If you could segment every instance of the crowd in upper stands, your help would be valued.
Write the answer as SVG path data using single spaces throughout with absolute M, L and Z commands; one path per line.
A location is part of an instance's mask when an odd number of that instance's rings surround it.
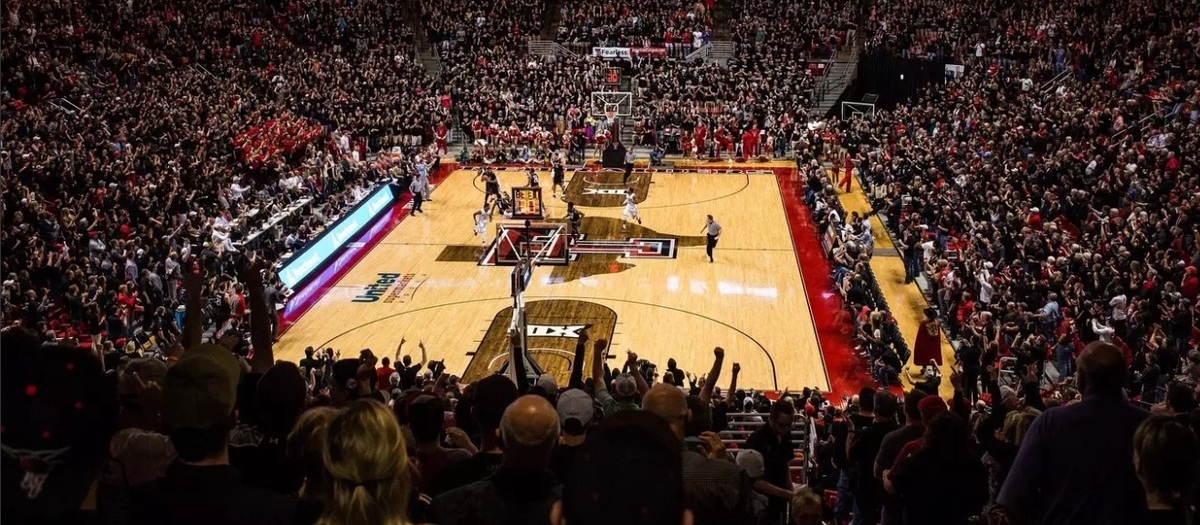
M 1200 144 L 1195 84 L 1200 78 L 1195 56 L 1200 34 L 1177 21 L 1197 16 L 1194 6 L 1152 11 L 1155 2 L 1137 4 L 1156 13 L 1116 34 L 1129 21 L 1114 12 L 1092 11 L 1085 28 L 1045 43 L 1030 58 L 997 68 L 981 64 L 957 80 L 927 90 L 919 101 L 847 126 L 847 141 L 875 195 L 875 207 L 894 231 L 911 277 L 927 275 L 951 334 L 967 349 L 973 369 L 997 363 L 997 355 L 1014 355 L 1018 367 L 1032 366 L 1041 375 L 1044 362 L 1054 362 L 1058 378 L 1070 376 L 1072 356 L 1086 343 L 1102 339 L 1122 346 L 1142 378 L 1134 390 L 1151 403 L 1161 399 L 1162 387 L 1178 374 L 1187 373 L 1200 283 L 1195 272 L 1200 259 L 1196 164 L 1186 153 Z M 1072 54 L 1065 66 L 1072 74 L 1043 86 L 1029 78 L 1046 69 L 1055 48 L 1082 46 L 1111 53 L 1094 58 Z M 1129 46 L 1131 35 L 1151 46 Z M 1087 4 L 1069 7 L 1086 11 Z
M 1097 0 L 956 4 L 915 0 L 828 11 L 770 2 L 736 3 L 732 33 L 741 46 L 731 69 L 656 59 L 633 59 L 639 97 L 633 124 L 640 140 L 696 156 L 795 156 L 806 182 L 804 195 L 822 232 L 832 226 L 831 263 L 851 329 L 877 381 L 892 387 L 909 364 L 924 369 L 902 400 L 883 387 L 834 404 L 815 391 L 769 397 L 735 387 L 715 389 L 725 357 L 718 347 L 709 373 L 696 379 L 669 362 L 660 378 L 634 354 L 610 371 L 603 343 L 581 339 L 570 384 L 496 376 L 466 386 L 423 351 L 421 360 L 314 350 L 298 364 L 272 363 L 237 341 L 189 348 L 173 315 L 191 261 L 206 269 L 204 316 L 223 329 L 268 330 L 248 322 L 250 287 L 274 304 L 282 293 L 269 271 L 262 289 L 242 277 L 247 255 L 271 264 L 297 249 L 375 184 L 432 166 L 440 130 L 457 125 L 485 150 L 500 146 L 512 160 L 537 158 L 532 151 L 612 139 L 608 124 L 591 116 L 588 95 L 600 84 L 605 63 L 595 57 L 542 59 L 525 54 L 523 38 L 541 31 L 540 3 L 423 3 L 421 19 L 445 67 L 439 82 L 425 78 L 400 4 L 359 0 L 223 5 L 102 1 L 6 5 L 3 20 L 3 306 L 5 517 L 19 523 L 612 523 L 813 523 L 963 524 L 976 517 L 1050 523 L 1193 523 L 1200 352 L 1195 321 L 1200 293 L 1200 88 L 1200 11 L 1185 1 L 1134 0 L 1119 10 Z M 812 74 L 794 61 L 836 54 L 851 27 L 860 27 L 871 52 L 965 64 L 967 72 L 871 118 L 807 128 Z M 949 369 L 910 360 L 893 318 L 871 289 L 872 221 L 842 211 L 821 161 L 858 175 L 905 260 L 907 277 L 931 288 L 936 315 L 956 348 Z M 560 41 L 604 45 L 690 45 L 711 38 L 713 5 L 563 3 Z M 243 243 L 267 215 L 308 197 L 315 203 L 258 243 Z M 814 445 L 806 488 L 792 478 L 799 443 Z M 760 413 L 758 422 L 732 419 L 740 411 Z M 373 154 L 396 146 L 403 161 Z M 820 491 L 836 494 L 823 510 Z
M 845 46 L 846 31 L 856 26 L 859 3 L 849 2 L 832 5 L 823 5 L 818 2 L 791 2 L 779 0 L 749 0 L 735 3 L 739 10 L 731 21 L 731 39 L 739 44 L 743 55 L 763 59 L 772 59 L 797 61 L 809 59 L 828 58 Z
M 125 346 L 139 330 L 171 339 L 185 260 L 194 255 L 209 269 L 210 283 L 203 293 L 223 310 L 245 310 L 245 298 L 236 288 L 229 261 L 235 253 L 256 253 L 272 263 L 301 247 L 378 181 L 432 160 L 418 157 L 438 117 L 449 114 L 436 103 L 411 52 L 411 32 L 377 17 L 396 8 L 385 3 L 351 1 L 336 3 L 296 3 L 276 11 L 260 6 L 222 6 L 222 10 L 200 3 L 69 2 L 10 6 L 5 15 L 3 156 L 5 221 L 4 249 L 4 321 L 87 344 Z M 312 202 L 265 235 L 255 235 L 269 218 L 299 201 Z M 368 161 L 367 151 L 403 146 L 406 162 Z
M 712 9 L 715 1 L 692 2 L 688 0 L 674 0 L 650 3 L 629 1 L 617 2 L 590 0 L 566 0 L 561 3 L 561 20 L 556 38 L 558 42 L 581 43 L 604 47 L 659 47 L 695 49 L 712 40 Z
M 868 119 L 840 124 L 845 144 L 877 212 L 885 220 L 905 261 L 907 278 L 927 284 L 955 349 L 956 366 L 967 399 L 1010 399 L 1041 411 L 1039 400 L 1083 398 L 1071 417 L 1057 409 L 996 419 L 976 431 L 977 441 L 987 446 L 987 433 L 1002 428 L 1005 442 L 985 456 L 994 472 L 990 499 L 1011 514 L 1045 523 L 1190 523 L 1194 493 L 1180 487 L 1147 498 L 1153 509 L 1174 509 L 1154 517 L 1134 518 L 1129 508 L 1104 507 L 1101 493 L 1130 502 L 1129 487 L 1095 482 L 1068 470 L 1075 452 L 1060 444 L 1102 442 L 1089 456 L 1109 458 L 1132 441 L 1136 447 L 1151 435 L 1173 442 L 1183 470 L 1194 470 L 1190 433 L 1183 428 L 1133 431 L 1144 414 L 1128 400 L 1186 422 L 1196 407 L 1195 386 L 1200 375 L 1196 322 L 1200 279 L 1200 168 L 1191 154 L 1200 144 L 1200 81 L 1198 13 L 1194 5 L 1140 0 L 1127 7 L 1144 15 L 1133 19 L 1103 3 L 1082 1 L 1050 6 L 1036 2 L 956 4 L 904 2 L 877 7 L 868 21 L 868 48 L 904 58 L 948 60 L 967 66 L 965 74 L 928 87 L 915 99 Z M 1128 366 L 1131 373 L 1112 380 L 1116 394 L 1108 398 L 1091 393 L 1081 376 L 1088 344 L 1112 344 L 1113 358 Z M 1092 416 L 1092 423 L 1080 426 L 1063 418 Z M 856 505 L 836 510 L 842 517 L 861 510 Z M 1134 459 L 1139 478 L 1145 480 L 1144 466 Z M 861 469 L 848 477 L 863 479 Z
M 482 54 L 494 48 L 523 47 L 525 37 L 536 36 L 539 32 L 543 21 L 544 3 L 531 0 L 517 0 L 498 2 L 471 0 L 467 1 L 450 1 L 424 2 L 420 3 L 422 24 L 428 33 L 429 39 L 440 51 L 463 47 L 469 53 Z

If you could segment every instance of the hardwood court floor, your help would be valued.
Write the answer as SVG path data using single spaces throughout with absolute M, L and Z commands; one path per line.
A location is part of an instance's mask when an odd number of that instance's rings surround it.
M 583 254 L 568 267 L 536 267 L 527 295 L 529 324 L 539 327 L 528 343 L 539 363 L 564 385 L 570 370 L 575 327 L 592 324 L 591 337 L 612 339 L 609 366 L 619 366 L 629 349 L 665 368 L 668 358 L 675 358 L 683 369 L 701 375 L 711 367 L 714 345 L 727 349 L 719 386 L 728 387 L 733 362 L 742 363 L 739 386 L 772 389 L 815 387 L 828 391 L 830 387 L 778 183 L 771 171 L 740 172 L 724 174 L 687 172 L 634 174 L 644 224 L 623 235 L 620 230 L 621 200 L 586 197 L 585 193 L 619 181 L 620 173 L 578 172 L 569 182 L 571 198 L 597 205 L 583 207 L 585 241 L 611 240 L 619 244 L 629 237 L 675 240 L 676 258 L 629 258 L 616 254 Z M 426 213 L 404 219 L 294 323 L 274 347 L 277 359 L 298 360 L 306 346 L 333 347 L 349 357 L 368 347 L 378 356 L 392 356 L 402 336 L 409 341 L 404 353 L 418 356 L 417 341 L 425 341 L 431 359 L 442 359 L 452 373 L 465 373 L 468 381 L 504 364 L 504 332 L 510 315 L 509 267 L 479 266 L 471 259 L 481 243 L 472 233 L 472 213 L 482 205 L 482 186 L 474 171 L 459 170 L 446 177 L 423 207 Z M 705 256 L 703 232 L 705 214 L 713 214 L 725 228 L 712 265 Z M 503 189 L 525 184 L 524 173 L 515 169 L 498 171 Z M 544 189 L 549 218 L 562 218 L 566 204 Z M 549 172 L 540 173 L 544 186 L 550 182 Z M 489 225 L 488 238 L 495 236 L 495 225 Z M 379 296 L 365 295 L 370 286 Z

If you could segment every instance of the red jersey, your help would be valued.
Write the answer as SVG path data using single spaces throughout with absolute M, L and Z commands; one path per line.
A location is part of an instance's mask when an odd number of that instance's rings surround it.
M 728 131 L 723 125 L 716 130 L 715 135 L 715 139 L 720 143 L 725 144 L 730 141 L 729 135 Z

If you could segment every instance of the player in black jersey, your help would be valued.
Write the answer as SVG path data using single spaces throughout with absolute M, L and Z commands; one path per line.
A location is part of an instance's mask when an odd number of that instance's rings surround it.
M 569 235 L 572 246 L 579 240 L 582 219 L 584 216 L 575 206 L 574 202 L 568 202 L 567 210 L 565 217 L 568 221 L 570 225 Z
M 500 189 L 500 185 L 497 177 L 494 171 L 489 168 L 483 168 L 481 175 L 481 177 L 485 184 L 485 195 L 484 204 L 486 205 L 490 197 L 495 196 L 498 200 L 501 196 Z
M 558 191 L 561 187 L 563 194 L 563 199 L 566 200 L 565 177 L 565 168 L 561 161 L 557 160 L 553 163 L 552 174 L 552 189 L 553 197 L 558 197 Z

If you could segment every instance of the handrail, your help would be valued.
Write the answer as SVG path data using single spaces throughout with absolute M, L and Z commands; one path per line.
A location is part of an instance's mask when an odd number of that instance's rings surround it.
M 710 42 L 693 51 L 684 57 L 684 61 L 692 61 L 698 59 L 707 60 L 713 48 L 713 43 Z
M 1051 79 L 1047 81 L 1040 86 L 1040 92 L 1045 93 L 1051 90 L 1069 75 L 1071 71 L 1070 69 L 1064 69 L 1064 70 Z
M 550 56 L 575 58 L 579 56 L 576 52 L 556 42 L 548 40 L 544 40 L 536 38 L 531 38 L 527 40 L 527 50 L 529 54 L 543 56 Z

